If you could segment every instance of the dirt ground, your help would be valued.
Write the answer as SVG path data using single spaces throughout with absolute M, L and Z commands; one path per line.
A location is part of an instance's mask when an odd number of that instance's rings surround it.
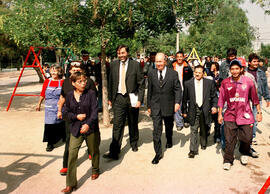
M 158 165 L 152 165 L 151 161 L 155 155 L 152 140 L 152 122 L 146 113 L 146 108 L 141 108 L 139 127 L 140 131 L 139 146 L 139 152 L 132 152 L 129 143 L 128 131 L 126 127 L 119 161 L 109 161 L 101 157 L 100 162 L 101 175 L 96 181 L 91 181 L 91 161 L 88 160 L 85 142 L 79 152 L 77 173 L 78 189 L 73 193 L 111 193 L 115 194 L 138 193 L 229 193 L 257 193 L 261 188 L 270 174 L 270 167 L 269 163 L 270 155 L 269 147 L 270 143 L 270 109 L 266 107 L 263 101 L 263 122 L 259 123 L 257 137 L 258 145 L 253 147 L 261 154 L 257 159 L 249 158 L 248 166 L 241 166 L 239 159 L 239 151 L 235 151 L 236 159 L 230 171 L 223 171 L 222 166 L 222 151 L 219 144 L 214 144 L 212 128 L 207 150 L 199 150 L 199 155 L 192 159 L 188 159 L 190 129 L 186 128 L 179 132 L 174 127 L 173 142 L 174 146 L 170 149 L 164 151 L 164 157 Z M 19 72 L 0 72 L 0 159 L 0 193 L 22 193 L 33 194 L 39 193 L 44 194 L 59 193 L 65 186 L 65 177 L 60 175 L 59 171 L 62 167 L 62 158 L 64 150 L 63 144 L 59 143 L 58 147 L 51 152 L 45 152 L 46 144 L 42 142 L 44 124 L 44 107 L 40 113 L 34 110 L 39 97 L 15 97 L 8 112 L 6 112 L 6 108 L 18 77 Z M 16 93 L 40 94 L 42 84 L 38 83 L 38 78 L 34 71 L 27 70 Z M 102 140 L 100 147 L 101 156 L 108 151 L 112 133 L 112 126 L 106 129 L 101 123 L 100 127 Z M 163 133 L 162 141 L 165 148 L 165 137 Z

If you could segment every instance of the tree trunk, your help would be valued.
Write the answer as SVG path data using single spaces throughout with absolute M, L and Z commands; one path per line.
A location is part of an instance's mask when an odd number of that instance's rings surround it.
M 106 49 L 107 45 L 106 41 L 103 40 L 103 36 L 102 38 L 101 49 L 101 66 L 102 84 L 102 96 L 103 114 L 103 125 L 107 127 L 110 125 L 110 118 L 108 106 L 108 84 L 107 80 L 106 65 Z
M 39 78 L 39 83 L 44 83 L 44 81 L 45 81 L 43 76 L 40 70 L 40 68 L 34 67 L 35 72 L 36 71 Z M 32 65 L 33 61 L 32 57 L 29 57 L 28 62 L 28 64 Z
M 180 32 L 178 31 L 176 35 L 176 52 L 180 51 L 179 50 L 179 42 Z
M 60 65 L 62 64 L 60 64 L 61 60 L 62 50 L 61 49 L 57 49 L 56 51 L 55 49 L 56 63 Z
M 40 68 L 34 67 L 35 71 L 36 71 L 39 78 L 39 83 L 44 83 L 44 78 L 40 70 Z
M 40 53 L 39 58 L 40 63 L 42 66 L 43 68 L 43 58 L 41 54 Z

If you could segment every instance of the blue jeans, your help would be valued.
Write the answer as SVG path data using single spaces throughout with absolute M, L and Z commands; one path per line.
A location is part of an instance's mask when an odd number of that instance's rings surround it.
M 221 133 L 221 145 L 222 149 L 225 149 L 226 144 L 225 143 L 224 127 L 224 126 L 224 120 L 220 127 Z M 224 119 L 224 114 L 227 108 L 227 103 L 225 103 L 223 109 L 222 115 Z
M 98 89 L 98 108 L 101 109 L 102 109 L 102 88 L 99 84 Z
M 225 149 L 225 144 L 226 146 L 225 141 L 224 128 L 224 121 L 221 125 L 220 129 L 221 131 L 221 145 L 222 149 Z
M 175 119 L 176 127 L 183 127 L 184 121 L 183 122 L 183 117 L 181 115 L 181 110 L 180 108 L 177 112 L 176 111 L 174 115 Z
M 256 136 L 256 132 L 258 123 L 256 119 L 257 111 L 256 106 L 253 105 L 253 110 L 252 110 L 255 122 L 254 121 L 253 128 L 253 138 L 257 137 Z M 260 106 L 262 106 L 262 101 L 260 101 Z

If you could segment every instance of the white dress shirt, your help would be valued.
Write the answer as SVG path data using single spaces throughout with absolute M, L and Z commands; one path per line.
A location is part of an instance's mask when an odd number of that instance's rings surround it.
M 195 89 L 196 102 L 199 107 L 201 107 L 203 103 L 203 77 L 199 82 L 195 77 L 194 81 Z
M 162 71 L 162 75 L 163 79 L 164 80 L 167 68 L 166 65 Z M 157 71 L 158 75 L 158 81 L 160 78 L 160 71 L 159 70 Z
M 122 93 L 121 90 L 121 85 L 122 71 L 123 62 L 121 61 L 120 60 L 119 74 L 119 80 L 118 89 L 118 93 Z M 125 71 L 127 72 L 128 65 L 129 59 L 128 59 L 124 62 L 125 64 Z

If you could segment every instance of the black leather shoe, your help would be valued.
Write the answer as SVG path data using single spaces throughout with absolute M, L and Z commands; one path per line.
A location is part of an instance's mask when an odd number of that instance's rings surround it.
M 178 126 L 176 127 L 177 131 L 181 131 L 184 127 L 182 126 Z
M 104 158 L 109 159 L 118 160 L 119 159 L 118 155 L 109 153 L 108 154 L 104 154 L 103 157 Z
M 188 155 L 189 158 L 194 158 L 196 154 L 197 155 L 199 153 L 192 151 L 190 151 Z
M 167 143 L 166 146 L 166 148 L 172 148 L 173 145 L 169 143 Z
M 203 150 L 206 150 L 206 146 L 201 146 L 202 151 Z
M 156 155 L 152 161 L 152 164 L 158 164 L 160 159 L 162 158 L 162 155 Z
M 47 144 L 46 150 L 47 152 L 51 152 L 54 148 L 54 146 L 50 144 Z
M 189 123 L 184 123 L 184 127 L 187 128 L 190 126 Z
M 133 152 L 137 152 L 138 151 L 138 147 L 136 146 L 132 146 L 132 150 Z

